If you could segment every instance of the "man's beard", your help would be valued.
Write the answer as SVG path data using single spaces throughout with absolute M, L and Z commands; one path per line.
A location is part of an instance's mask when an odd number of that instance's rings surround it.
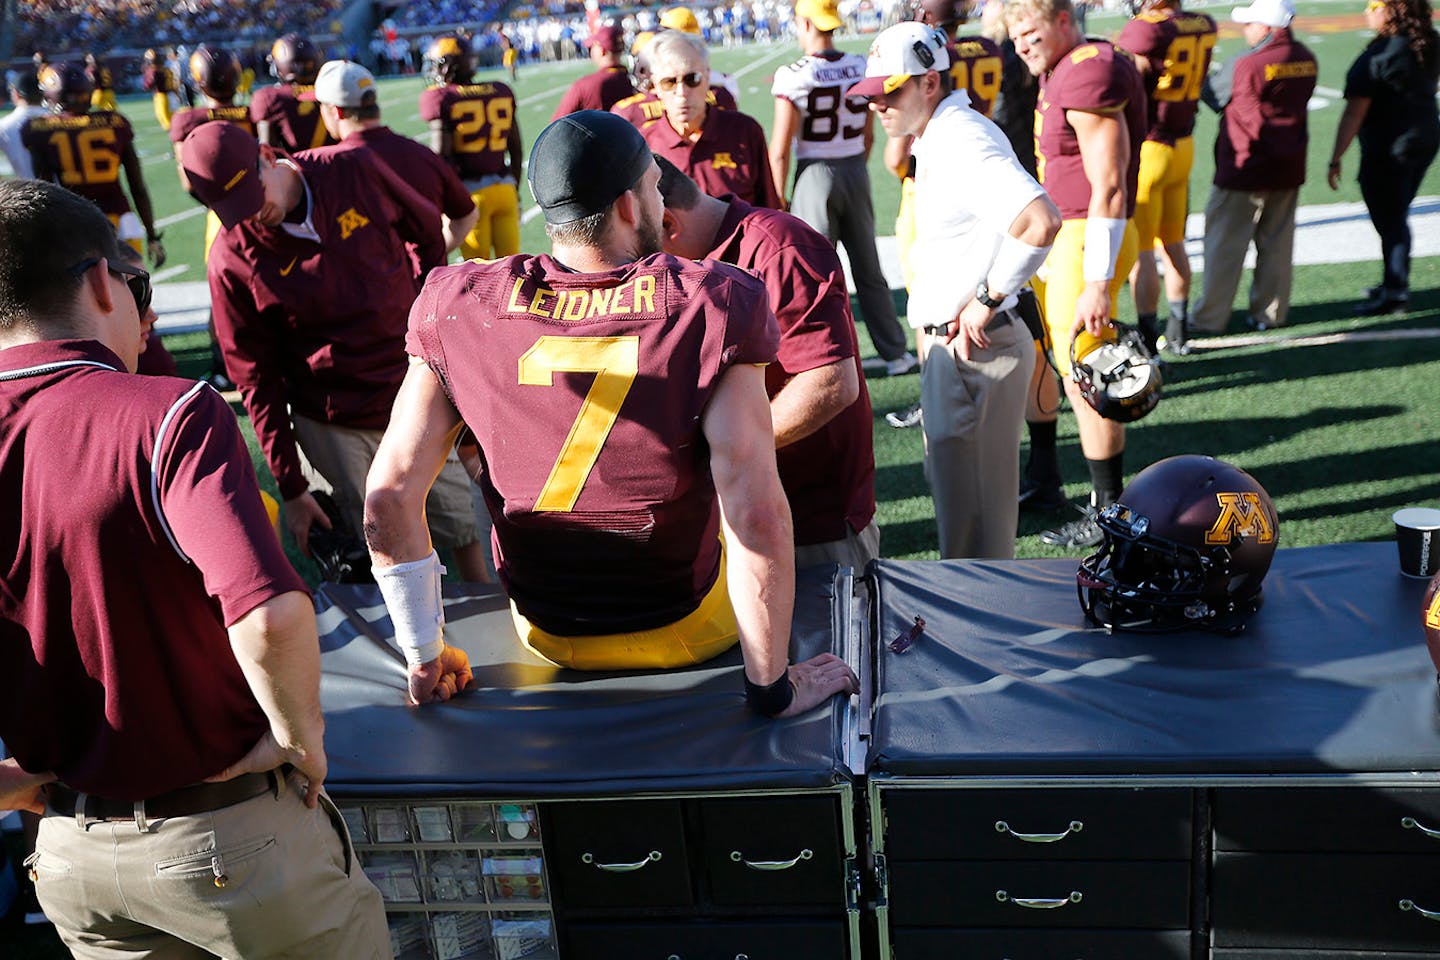
M 663 252 L 663 220 L 653 220 L 643 216 L 636 229 L 637 259 Z

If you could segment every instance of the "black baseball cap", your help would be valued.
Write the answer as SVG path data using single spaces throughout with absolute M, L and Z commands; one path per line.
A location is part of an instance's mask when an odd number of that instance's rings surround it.
M 555 121 L 542 131 L 532 148 L 528 176 L 531 193 L 550 225 L 564 224 L 606 211 L 621 194 L 633 187 L 653 162 L 653 155 L 646 141 L 632 124 L 617 115 L 595 110 L 586 110 L 570 114 Z

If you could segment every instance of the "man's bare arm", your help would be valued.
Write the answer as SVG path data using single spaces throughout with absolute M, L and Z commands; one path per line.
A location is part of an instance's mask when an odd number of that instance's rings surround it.
M 770 401 L 776 449 L 780 449 L 815 433 L 859 398 L 859 378 L 853 358 L 847 358 L 823 366 L 801 372 L 792 377 Z

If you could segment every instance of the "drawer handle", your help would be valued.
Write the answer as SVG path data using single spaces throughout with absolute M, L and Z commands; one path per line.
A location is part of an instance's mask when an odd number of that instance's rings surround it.
M 1440 921 L 1440 911 L 1435 911 L 1427 910 L 1415 904 L 1412 900 L 1406 899 L 1401 899 L 1398 904 L 1400 911 L 1415 911 L 1427 919 L 1434 921 Z
M 636 871 L 644 867 L 651 862 L 659 862 L 662 858 L 662 854 L 658 851 L 651 851 L 647 856 L 639 861 L 628 863 L 604 863 L 596 862 L 593 855 L 587 852 L 582 855 L 581 859 L 583 863 L 593 865 L 600 870 L 617 873 L 626 873 Z
M 1080 832 L 1083 828 L 1083 822 L 1076 820 L 1070 821 L 1066 830 L 1059 833 L 1043 834 L 1028 834 L 1014 831 L 1005 820 L 995 822 L 995 829 L 998 833 L 1011 835 L 1019 840 L 1030 843 L 1053 843 L 1062 840 L 1071 834 Z
M 807 861 L 813 858 L 813 851 L 807 848 L 801 850 L 797 856 L 789 860 L 769 861 L 752 861 L 745 859 L 741 851 L 732 851 L 730 858 L 733 862 L 742 863 L 748 868 L 759 871 L 776 871 L 785 870 L 795 867 L 802 861 Z
M 1059 898 L 1027 898 L 1013 897 L 1003 890 L 997 890 L 995 896 L 1000 903 L 1011 902 L 1018 906 L 1033 909 L 1056 909 L 1072 903 L 1080 903 L 1084 897 L 1080 891 L 1072 891 L 1067 897 Z
M 1401 826 L 1405 829 L 1417 829 L 1427 836 L 1433 839 L 1440 839 L 1440 830 L 1431 829 L 1417 822 L 1413 817 L 1406 816 L 1401 818 Z

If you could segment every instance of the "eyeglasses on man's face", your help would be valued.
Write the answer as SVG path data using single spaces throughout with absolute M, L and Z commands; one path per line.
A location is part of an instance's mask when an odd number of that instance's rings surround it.
M 678 77 L 672 76 L 658 78 L 654 80 L 655 85 L 663 92 L 672 92 L 681 82 L 690 89 L 698 88 L 705 79 L 700 72 L 690 72 Z
M 150 275 L 144 269 L 105 258 L 95 257 L 84 260 L 68 269 L 68 273 L 77 279 L 104 259 L 107 271 L 121 277 L 126 284 L 136 304 L 138 315 L 143 318 L 151 303 L 152 291 Z

